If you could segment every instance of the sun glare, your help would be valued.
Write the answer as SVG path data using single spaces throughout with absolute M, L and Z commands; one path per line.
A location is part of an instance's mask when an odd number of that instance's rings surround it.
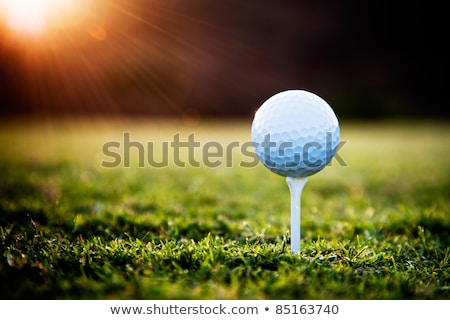
M 55 27 L 73 17 L 79 9 L 81 1 L 73 0 L 0 0 L 0 12 L 4 21 L 9 28 L 15 31 L 38 35 L 50 28 Z

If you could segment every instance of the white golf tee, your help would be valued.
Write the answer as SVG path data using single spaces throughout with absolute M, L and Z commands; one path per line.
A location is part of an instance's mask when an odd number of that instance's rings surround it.
M 301 197 L 302 191 L 305 185 L 309 178 L 295 178 L 287 177 L 286 181 L 289 187 L 290 192 L 291 204 L 291 253 L 295 254 L 300 252 L 301 225 Z

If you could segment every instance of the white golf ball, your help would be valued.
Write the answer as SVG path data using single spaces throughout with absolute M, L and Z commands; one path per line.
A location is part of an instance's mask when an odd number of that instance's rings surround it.
M 306 177 L 314 174 L 323 169 L 331 160 L 335 154 L 338 147 L 340 136 L 340 130 L 338 121 L 334 112 L 327 102 L 315 94 L 302 90 L 287 90 L 273 96 L 263 103 L 256 113 L 252 125 L 252 139 L 255 151 L 259 159 L 268 169 L 282 176 L 294 178 Z

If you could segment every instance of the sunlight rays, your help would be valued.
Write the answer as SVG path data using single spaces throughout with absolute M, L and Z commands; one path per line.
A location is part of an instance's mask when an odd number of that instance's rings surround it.
M 99 114 L 139 114 L 172 115 L 183 118 L 193 115 L 200 120 L 200 110 L 206 106 L 215 112 L 220 112 L 220 106 L 210 103 L 230 85 L 228 73 L 242 74 L 234 67 L 253 52 L 240 40 L 228 35 L 224 22 L 217 27 L 214 17 L 204 18 L 200 13 L 210 10 L 208 6 L 189 5 L 180 0 L 169 2 L 162 0 L 0 0 L 0 45 L 10 49 L 6 54 L 17 77 L 23 80 L 17 92 L 27 92 L 23 96 L 24 104 L 37 112 L 58 113 L 84 112 Z M 235 101 L 232 96 L 228 96 L 232 106 Z

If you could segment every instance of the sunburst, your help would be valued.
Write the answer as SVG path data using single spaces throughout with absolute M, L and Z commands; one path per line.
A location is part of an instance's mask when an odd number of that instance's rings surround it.
M 37 35 L 39 35 L 49 29 L 65 23 L 75 17 L 79 12 L 84 1 L 70 0 L 0 0 L 0 12 L 9 28 L 17 32 L 22 32 Z

